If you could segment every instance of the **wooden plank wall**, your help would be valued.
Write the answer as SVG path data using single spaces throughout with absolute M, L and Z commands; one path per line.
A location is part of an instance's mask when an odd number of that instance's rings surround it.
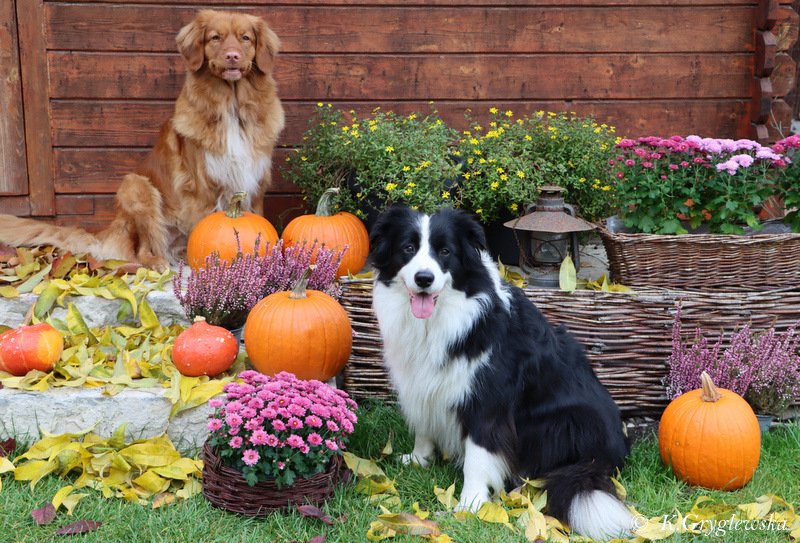
M 279 172 L 287 151 L 299 142 L 318 101 L 366 112 L 377 106 L 402 112 L 425 111 L 431 99 L 446 119 L 458 125 L 467 107 L 481 113 L 494 106 L 523 114 L 542 109 L 588 114 L 617 127 L 618 133 L 631 136 L 697 133 L 722 137 L 750 137 L 756 18 L 761 2 L 754 0 L 623 0 L 533 1 L 447 0 L 398 2 L 393 0 L 283 0 L 279 2 L 214 0 L 215 7 L 245 10 L 265 17 L 284 43 L 274 70 L 287 115 L 287 125 L 276 160 L 276 183 L 267 199 L 268 217 L 280 225 L 289 217 L 286 213 L 302 204 L 294 185 Z M 53 177 L 57 222 L 99 229 L 111 218 L 113 195 L 123 174 L 139 160 L 154 141 L 158 126 L 168 117 L 183 80 L 183 62 L 175 50 L 174 37 L 180 27 L 191 20 L 197 8 L 196 0 L 45 1 L 43 11 Z

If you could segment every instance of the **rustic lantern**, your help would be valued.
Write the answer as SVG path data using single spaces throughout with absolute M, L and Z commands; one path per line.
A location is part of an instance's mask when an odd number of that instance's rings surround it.
M 562 195 L 564 188 L 553 185 L 545 185 L 541 189 L 539 198 L 528 214 L 503 224 L 514 231 L 520 246 L 520 266 L 528 276 L 531 284 L 546 287 L 559 287 L 559 268 L 564 258 L 570 254 L 577 272 L 580 266 L 579 253 L 578 232 L 594 230 L 594 225 L 576 216 L 573 207 L 565 203 Z

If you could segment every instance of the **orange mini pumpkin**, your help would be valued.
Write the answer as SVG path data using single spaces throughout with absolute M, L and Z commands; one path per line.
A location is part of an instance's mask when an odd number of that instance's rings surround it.
M 252 364 L 259 372 L 270 375 L 283 371 L 294 373 L 299 379 L 327 381 L 341 371 L 349 358 L 352 346 L 352 331 L 347 313 L 337 301 L 323 292 L 306 289 L 311 270 L 307 270 L 292 292 L 276 292 L 259 301 L 250 312 L 245 324 L 244 335 L 245 348 Z
M 197 317 L 191 327 L 186 329 L 177 336 L 173 345 L 172 356 L 173 362 L 182 375 L 194 377 L 204 375 L 215 376 L 228 370 L 233 364 L 237 356 L 239 348 L 239 342 L 231 332 L 225 328 L 209 324 L 201 317 Z
M 333 214 L 330 209 L 330 198 L 338 192 L 339 188 L 330 188 L 323 193 L 319 200 L 315 214 L 298 216 L 288 223 L 281 236 L 286 245 L 298 243 L 311 243 L 315 241 L 333 250 L 341 250 L 347 245 L 347 249 L 337 270 L 337 275 L 341 276 L 350 273 L 356 274 L 364 267 L 369 251 L 369 236 L 366 228 L 361 220 L 353 214 L 344 211 Z
M 207 257 L 216 251 L 222 261 L 231 261 L 240 251 L 244 254 L 253 254 L 256 240 L 260 238 L 260 255 L 266 246 L 276 242 L 278 238 L 277 231 L 267 219 L 254 213 L 243 211 L 241 207 L 245 193 L 239 192 L 234 195 L 227 210 L 213 213 L 200 220 L 195 226 L 189 236 L 187 248 L 187 257 L 188 263 L 194 270 L 203 266 Z M 239 245 L 235 237 L 238 232 Z
M 15 329 L 4 332 L 0 337 L 0 368 L 16 376 L 22 376 L 33 370 L 48 372 L 52 370 L 59 359 L 63 350 L 63 337 L 60 332 L 47 323 L 40 323 L 33 325 L 25 325 Z
M 713 489 L 733 490 L 742 487 L 752 479 L 760 458 L 761 435 L 755 414 L 745 400 L 733 391 L 716 387 L 707 373 L 701 374 L 702 388 L 688 392 L 675 399 L 668 405 L 661 418 L 658 434 L 659 448 L 662 461 L 671 467 L 677 476 L 691 484 Z

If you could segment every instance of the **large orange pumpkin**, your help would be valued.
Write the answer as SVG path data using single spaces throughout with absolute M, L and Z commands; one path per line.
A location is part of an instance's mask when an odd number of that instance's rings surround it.
M 216 251 L 222 261 L 231 261 L 240 251 L 244 254 L 253 254 L 256 240 L 260 238 L 260 254 L 264 253 L 266 245 L 277 242 L 278 236 L 277 231 L 267 219 L 259 215 L 242 210 L 241 205 L 246 193 L 240 192 L 233 196 L 227 210 L 213 213 L 200 220 L 193 229 L 188 238 L 187 255 L 188 264 L 194 269 L 198 269 L 204 265 L 206 257 Z M 239 245 L 235 237 L 238 232 Z
M 361 220 L 353 214 L 344 211 L 332 214 L 330 208 L 330 198 L 338 192 L 339 188 L 330 188 L 324 192 L 319 201 L 315 214 L 298 216 L 288 223 L 281 236 L 286 245 L 298 243 L 311 243 L 315 241 L 333 250 L 340 250 L 347 246 L 347 250 L 337 271 L 337 275 L 341 276 L 350 273 L 356 274 L 364 267 L 369 251 L 369 236 L 366 228 Z
M 191 327 L 187 328 L 177 336 L 174 342 L 172 352 L 172 361 L 181 374 L 194 377 L 203 375 L 214 376 L 228 370 L 233 364 L 239 351 L 239 342 L 230 331 L 222 327 L 208 324 L 203 317 L 197 317 Z
M 244 337 L 245 348 L 252 365 L 260 372 L 271 376 L 283 370 L 293 373 L 300 379 L 315 379 L 326 381 L 341 371 L 349 358 L 352 346 L 352 331 L 347 313 L 337 301 L 323 292 L 307 289 L 309 269 L 291 292 L 280 292 L 274 293 L 259 301 L 250 312 L 245 324 Z
M 713 489 L 733 490 L 742 487 L 752 479 L 760 458 L 761 435 L 756 417 L 752 409 L 742 397 L 728 389 L 716 388 L 708 374 L 704 371 L 702 375 L 702 388 L 688 392 L 675 399 L 668 405 L 661 418 L 658 434 L 660 455 L 663 462 L 671 467 L 678 477 L 692 484 Z
M 16 376 L 26 375 L 30 370 L 38 370 L 44 372 L 51 371 L 60 357 L 63 349 L 63 337 L 60 332 L 47 323 L 40 323 L 33 325 L 25 325 L 15 329 L 4 332 L 0 337 L 0 368 Z

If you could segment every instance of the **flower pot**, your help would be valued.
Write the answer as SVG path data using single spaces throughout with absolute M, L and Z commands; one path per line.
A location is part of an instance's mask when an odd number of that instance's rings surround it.
M 325 501 L 332 495 L 341 475 L 342 460 L 340 455 L 335 456 L 326 471 L 307 478 L 297 478 L 293 485 L 279 487 L 272 481 L 264 481 L 250 487 L 239 471 L 225 465 L 207 441 L 203 448 L 203 494 L 214 506 L 232 512 L 253 517 L 262 517 L 274 511 L 284 510 L 294 506 L 308 503 L 317 504 Z
M 762 435 L 769 430 L 775 418 L 775 417 L 771 415 L 761 414 L 756 414 L 756 416 Z

